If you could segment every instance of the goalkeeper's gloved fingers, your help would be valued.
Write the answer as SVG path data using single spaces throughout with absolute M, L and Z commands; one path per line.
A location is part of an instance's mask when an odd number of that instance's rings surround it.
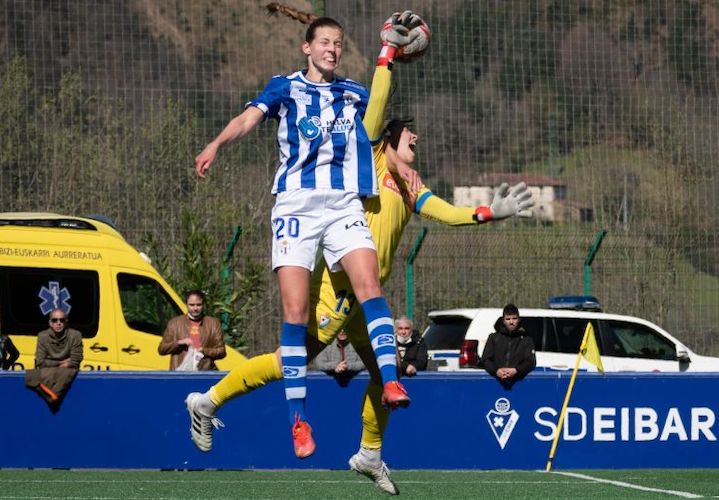
M 504 182 L 500 184 L 500 185 L 495 191 L 494 196 L 494 200 L 499 200 L 499 199 L 507 197 L 507 196 L 509 192 L 509 184 L 505 182 Z
M 411 11 L 407 10 L 402 13 L 398 20 L 402 24 L 410 30 L 423 24 L 425 24 L 424 20 L 417 14 L 416 14 Z
M 395 13 L 400 15 L 397 16 L 397 22 L 407 27 L 411 26 L 410 25 L 410 22 L 412 18 L 415 14 L 410 10 L 406 10 L 401 13 Z
M 519 195 L 521 193 L 527 192 L 527 187 L 526 183 L 522 182 L 520 182 L 510 188 L 510 195 L 515 196 Z
M 383 29 L 380 36 L 384 43 L 386 43 L 398 48 L 408 44 L 412 40 L 409 35 L 409 30 L 405 26 L 399 25 L 393 25 Z
M 524 210 L 530 208 L 534 206 L 534 201 L 531 193 L 524 182 L 521 182 L 514 186 L 510 189 L 509 196 L 516 200 L 519 210 Z
M 419 25 L 411 28 L 408 34 L 410 41 L 402 47 L 403 54 L 408 55 L 421 52 L 427 49 L 431 35 L 428 25 L 422 21 Z

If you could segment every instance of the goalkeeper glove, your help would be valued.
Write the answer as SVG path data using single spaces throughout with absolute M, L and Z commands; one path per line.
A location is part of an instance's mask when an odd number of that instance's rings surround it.
M 428 25 L 420 16 L 409 11 L 404 11 L 397 21 L 409 29 L 408 35 L 409 41 L 400 47 L 396 56 L 396 60 L 402 62 L 409 62 L 417 57 L 420 57 L 427 49 L 429 45 L 431 36 L 431 32 Z
M 392 63 L 397 50 L 411 41 L 409 37 L 409 28 L 402 23 L 400 19 L 405 19 L 407 13 L 411 14 L 410 10 L 403 13 L 396 12 L 385 21 L 381 30 L 380 35 L 383 43 L 377 63 L 378 66 L 388 66 Z
M 478 223 L 486 222 L 492 220 L 501 220 L 515 215 L 528 216 L 527 210 L 535 205 L 531 194 L 523 181 L 511 187 L 506 183 L 502 183 L 495 191 L 492 203 L 489 207 L 483 206 L 478 207 L 475 211 L 475 217 Z
M 406 11 L 393 13 L 385 22 L 381 30 L 380 36 L 383 42 L 382 50 L 378 59 L 378 65 L 388 65 L 392 63 L 395 55 L 399 54 L 411 60 L 412 55 L 425 51 L 428 45 L 430 33 L 429 28 L 420 16 L 407 9 Z

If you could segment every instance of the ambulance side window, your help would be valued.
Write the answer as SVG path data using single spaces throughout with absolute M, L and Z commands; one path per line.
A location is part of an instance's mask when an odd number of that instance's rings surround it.
M 162 335 L 167 323 L 172 317 L 182 314 L 180 307 L 175 303 L 158 282 L 148 277 L 124 273 L 119 273 L 117 277 L 123 314 L 125 321 L 130 328 L 155 335 Z
M 85 339 L 97 336 L 99 321 L 99 300 L 100 294 L 98 272 L 72 269 L 0 266 L 0 324 L 3 332 L 12 335 L 35 336 L 41 331 L 49 328 L 48 315 L 53 308 L 60 307 L 66 311 L 70 319 L 69 327 L 80 331 Z

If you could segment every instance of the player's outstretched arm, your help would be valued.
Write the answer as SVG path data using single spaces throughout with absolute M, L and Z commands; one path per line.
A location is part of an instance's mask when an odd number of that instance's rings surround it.
M 203 178 L 215 160 L 219 149 L 232 142 L 242 138 L 263 121 L 264 117 L 263 111 L 256 107 L 250 106 L 244 112 L 232 119 L 216 138 L 207 145 L 203 150 L 195 159 L 195 169 L 198 176 Z
M 415 212 L 426 218 L 449 225 L 469 225 L 503 219 L 517 215 L 523 217 L 530 216 L 529 209 L 535 205 L 531 194 L 523 182 L 511 187 L 504 183 L 496 189 L 493 201 L 490 206 L 468 207 L 457 207 L 438 197 L 425 188 L 420 193 L 415 206 Z

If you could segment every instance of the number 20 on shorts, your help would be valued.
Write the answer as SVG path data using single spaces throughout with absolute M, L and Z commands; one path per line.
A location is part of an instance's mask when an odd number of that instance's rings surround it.
M 274 220 L 275 230 L 275 237 L 279 240 L 287 237 L 294 238 L 299 237 L 300 225 L 299 219 L 295 217 L 290 217 L 286 218 L 277 218 Z

